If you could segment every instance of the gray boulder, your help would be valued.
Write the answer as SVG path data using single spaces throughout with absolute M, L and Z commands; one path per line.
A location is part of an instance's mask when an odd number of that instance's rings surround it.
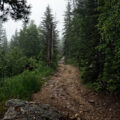
M 6 112 L 4 117 L 3 120 L 60 120 L 62 117 L 58 111 L 57 111 L 49 105 L 45 104 L 41 104 L 37 102 L 30 102 L 24 101 L 17 99 L 13 99 L 11 100 L 10 100 L 6 102 L 6 106 L 8 106 L 8 108 L 7 112 Z

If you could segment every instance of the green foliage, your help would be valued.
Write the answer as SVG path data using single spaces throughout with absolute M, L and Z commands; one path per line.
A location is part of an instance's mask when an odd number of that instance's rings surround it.
M 71 64 L 75 66 L 79 67 L 79 65 L 77 61 L 75 60 L 77 59 L 71 58 L 67 59 L 66 60 L 66 64 Z
M 27 57 L 30 57 L 35 56 L 35 57 L 39 54 L 40 50 L 40 40 L 37 27 L 34 23 L 34 21 L 31 21 L 30 25 L 26 28 L 20 31 L 19 36 L 19 46 L 20 48 Z
M 15 33 L 16 34 L 12 36 L 9 47 L 11 48 L 9 49 L 11 49 L 15 47 L 19 47 L 19 35 L 16 29 Z
M 98 91 L 101 90 L 107 91 L 111 93 L 119 93 L 120 87 L 120 33 L 120 18 L 119 13 L 120 3 L 119 1 L 111 0 L 95 1 L 97 0 L 83 0 L 85 1 L 76 0 L 72 10 L 70 10 L 70 3 L 68 3 L 67 11 L 65 17 L 65 26 L 64 41 L 65 39 L 64 45 L 65 47 L 64 52 L 66 57 L 66 61 L 71 61 L 69 60 L 74 59 L 78 64 L 80 68 L 81 74 L 82 80 L 83 78 L 83 83 L 90 84 L 87 86 L 90 86 L 96 90 Z
M 1 51 L 0 54 L 0 79 L 4 79 L 4 77 L 8 76 L 12 76 L 20 73 L 24 71 L 25 66 L 27 62 L 27 58 L 24 56 L 23 55 L 21 51 L 17 48 L 15 48 L 11 49 L 7 54 L 5 51 Z
M 27 62 L 27 58 L 24 56 L 23 55 L 21 51 L 17 48 L 12 48 L 14 49 L 10 49 L 12 50 L 8 53 L 7 58 L 7 68 L 8 72 L 7 70 L 8 74 L 6 75 L 11 76 L 12 76 L 20 73 L 24 71 L 25 66 Z
M 11 40 L 9 44 L 7 44 L 7 40 L 5 34 L 5 33 L 2 27 L 2 23 L 0 21 L 0 106 L 7 100 L 13 98 L 25 99 L 29 100 L 31 98 L 32 94 L 39 90 L 44 83 L 45 83 L 47 78 L 54 73 L 57 67 L 58 56 L 57 45 L 58 36 L 58 32 L 56 29 L 56 23 L 53 18 L 53 16 L 49 7 L 47 7 L 45 14 L 45 19 L 43 19 L 43 23 L 42 23 L 41 27 L 37 27 L 32 20 L 30 24 L 23 23 L 23 28 L 18 33 L 16 29 L 15 35 L 13 35 Z M 48 64 L 48 52 L 49 54 L 50 64 Z
M 71 11 L 71 6 L 70 2 L 68 2 L 67 9 L 65 13 L 65 17 L 64 20 L 65 24 L 64 25 L 64 54 L 66 57 L 66 61 L 68 57 L 69 58 L 70 57 L 70 53 L 71 49 L 70 50 L 71 42 L 72 42 L 71 39 L 71 28 L 72 30 L 71 25 L 72 27 L 71 22 L 72 18 Z
M 119 50 L 120 44 L 120 35 L 118 34 L 120 31 L 119 29 L 120 25 L 120 20 L 119 11 L 118 13 L 120 6 L 120 2 L 112 0 L 113 1 L 104 1 L 103 3 L 99 2 L 98 11 L 99 9 L 100 14 L 98 20 L 99 21 L 98 28 L 100 31 L 101 39 L 101 43 L 99 45 L 100 50 L 102 53 L 103 58 L 104 56 L 104 63 L 102 63 L 104 67 L 103 68 L 103 73 L 101 74 L 101 78 L 103 82 L 104 83 L 107 90 L 111 92 L 118 92 L 120 88 L 120 81 L 119 83 L 120 77 L 120 61 L 119 56 L 120 48 Z M 105 47 L 102 47 L 103 46 Z
M 40 35 L 42 38 L 43 39 L 41 43 L 42 44 L 42 48 L 41 55 L 43 60 L 44 58 L 44 61 L 49 65 L 47 66 L 52 66 L 54 62 L 57 62 L 57 58 L 58 50 L 57 52 L 58 40 L 58 31 L 56 29 L 57 25 L 56 27 L 56 21 L 55 21 L 51 10 L 49 6 L 46 9 L 45 14 L 44 12 L 44 17 L 41 25 L 39 29 L 41 33 L 41 35 Z
M 54 73 L 54 70 L 52 68 L 45 66 L 43 65 L 45 64 L 38 63 L 39 67 L 33 71 L 25 71 L 19 75 L 14 76 L 9 78 L 5 78 L 3 85 L 0 89 L 0 102 L 3 101 L 4 101 L 10 98 L 14 98 L 27 99 L 27 100 L 30 99 L 32 94 L 39 90 L 42 85 L 46 82 L 46 80 L 42 78 L 45 78 L 50 75 Z
M 26 22 L 28 22 L 28 16 L 30 13 L 30 7 L 31 9 L 30 5 L 28 5 L 26 0 L 17 1 L 13 1 L 5 0 L 7 1 L 1 0 L 0 3 L 0 11 L 1 15 L 0 16 L 4 22 L 5 21 L 9 19 L 7 18 L 10 17 L 15 20 L 25 19 Z
M 0 17 L 0 52 L 2 50 L 7 51 L 8 45 L 7 41 L 6 32 L 4 28 L 3 27 L 3 23 Z

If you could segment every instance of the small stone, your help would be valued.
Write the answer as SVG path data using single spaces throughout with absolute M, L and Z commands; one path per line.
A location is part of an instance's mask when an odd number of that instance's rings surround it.
M 91 110 L 86 109 L 84 110 L 82 111 L 84 112 L 89 112 Z
M 84 112 L 82 111 L 78 112 L 81 114 Z
M 14 107 L 10 107 L 7 112 L 6 112 L 4 117 L 3 120 L 11 120 L 15 118 L 16 116 L 16 112 Z
M 95 103 L 95 101 L 94 100 L 90 100 L 87 102 L 91 103 Z
M 106 103 L 102 104 L 105 106 L 106 106 Z
M 111 107 L 109 110 L 110 111 L 112 111 Z
M 77 118 L 79 115 L 80 114 L 75 114 L 75 118 Z
M 49 97 L 52 99 L 55 99 L 54 96 Z
M 77 120 L 81 120 L 81 118 L 77 118 Z

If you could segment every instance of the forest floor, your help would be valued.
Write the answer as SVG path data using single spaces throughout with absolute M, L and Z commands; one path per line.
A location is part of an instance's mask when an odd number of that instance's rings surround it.
M 64 115 L 69 117 L 68 120 L 71 118 L 71 119 L 78 120 L 120 120 L 120 101 L 119 99 L 112 96 L 108 95 L 99 94 L 87 88 L 81 83 L 79 70 L 78 71 L 77 67 L 70 65 L 65 65 L 64 63 L 64 59 L 62 59 L 59 63 L 58 71 L 53 75 L 46 85 L 43 86 L 41 90 L 33 95 L 33 101 L 35 101 L 40 102 L 45 104 L 49 104 L 54 107 L 58 110 Z

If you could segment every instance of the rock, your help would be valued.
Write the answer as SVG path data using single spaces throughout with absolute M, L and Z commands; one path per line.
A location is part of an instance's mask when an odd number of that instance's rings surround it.
M 58 74 L 56 74 L 53 76 L 58 77 Z
M 112 111 L 112 108 L 109 108 L 109 111 Z
M 62 117 L 60 113 L 58 112 L 53 108 L 49 105 L 45 104 L 41 104 L 36 102 L 29 102 L 16 99 L 11 99 L 13 100 L 10 100 L 5 104 L 9 107 L 7 111 L 4 116 L 3 120 L 60 120 Z
M 77 118 L 79 115 L 80 114 L 75 114 L 75 118 Z
M 15 118 L 16 116 L 16 112 L 14 107 L 10 107 L 6 113 L 4 119 L 6 120 L 10 120 Z
M 24 101 L 17 99 L 10 99 L 12 100 L 8 100 L 6 103 L 7 108 L 8 107 L 12 106 L 13 107 L 20 107 L 25 105 L 26 103 L 26 101 Z
M 90 100 L 87 102 L 91 103 L 95 103 L 95 101 L 94 100 Z

